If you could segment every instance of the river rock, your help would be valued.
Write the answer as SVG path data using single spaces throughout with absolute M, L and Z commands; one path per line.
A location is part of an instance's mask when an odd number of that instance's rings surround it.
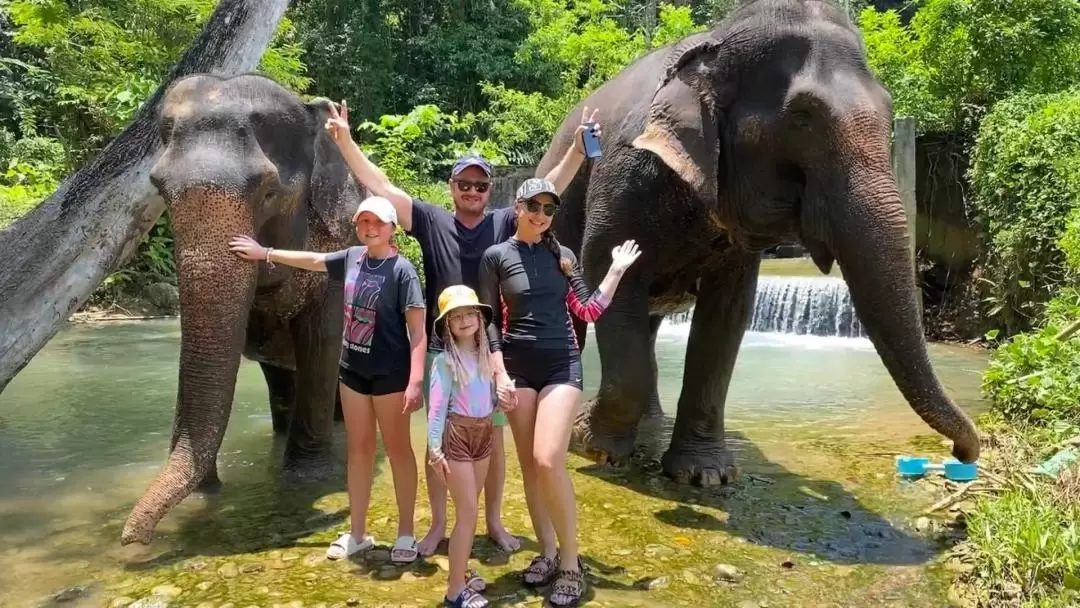
M 128 608 L 168 608 L 169 602 L 168 598 L 157 596 L 152 596 L 143 598 L 129 605 Z
M 350 607 L 355 607 L 360 605 L 360 601 L 358 599 L 354 598 L 350 598 L 346 600 L 346 605 Z
M 670 556 L 674 554 L 675 550 L 666 546 L 654 544 L 650 544 L 645 546 L 644 553 L 646 557 L 655 557 Z
M 699 576 L 691 570 L 687 569 L 681 573 L 682 580 L 688 583 L 693 585 L 697 585 L 701 584 Z
M 227 602 L 229 603 L 222 604 L 219 608 L 235 608 L 235 605 L 231 602 Z
M 266 568 L 263 564 L 254 562 L 250 562 L 242 564 L 239 568 L 239 571 L 246 574 L 261 572 Z
M 199 583 L 196 587 L 199 591 L 205 591 L 209 589 L 209 588 L 213 586 L 213 581 L 204 581 Z
M 183 593 L 182 589 L 173 585 L 165 584 L 154 587 L 151 591 L 151 595 L 161 596 L 171 598 L 177 597 Z
M 915 522 L 915 530 L 919 532 L 923 532 L 931 528 L 932 523 L 928 517 L 923 516 L 918 518 Z
M 300 558 L 300 555 L 296 553 L 287 553 L 281 556 L 282 561 L 288 562 L 296 560 Z
M 196 606 L 196 608 L 214 608 L 214 603 L 212 602 L 207 601 L 201 603 Z
M 435 558 L 434 563 L 442 570 L 448 572 L 450 567 L 449 560 L 444 557 L 440 556 Z
M 412 572 L 407 572 L 409 571 L 403 573 L 400 579 L 403 582 L 415 582 L 419 578 Z
M 109 605 L 110 608 L 126 608 L 135 601 L 134 599 L 126 596 L 122 596 L 114 599 Z
M 176 311 L 179 306 L 179 291 L 176 287 L 166 282 L 158 282 L 147 286 L 143 292 L 143 295 L 146 299 L 163 313 L 171 313 Z
M 671 583 L 671 576 L 666 576 L 653 577 L 642 580 L 637 583 L 637 587 L 647 590 L 660 590 L 669 587 Z
M 390 557 L 390 551 L 385 549 L 374 549 L 367 552 L 365 556 L 365 561 L 377 563 L 389 561 Z
M 55 594 L 52 599 L 56 603 L 63 603 L 72 602 L 85 596 L 87 592 L 87 588 L 82 586 L 76 586 L 61 591 Z
M 237 566 L 234 562 L 227 562 L 221 566 L 218 570 L 218 574 L 225 578 L 234 578 L 239 575 L 239 570 Z
M 1010 599 L 1018 598 L 1021 594 L 1023 589 L 1019 584 L 1011 582 L 1007 582 L 1002 585 L 1002 594 L 1005 598 Z
M 728 564 L 719 564 L 713 567 L 713 576 L 718 580 L 730 582 L 737 582 L 743 577 L 737 568 Z
M 974 571 L 974 565 L 956 558 L 952 558 L 945 565 L 946 569 L 962 574 L 968 573 Z

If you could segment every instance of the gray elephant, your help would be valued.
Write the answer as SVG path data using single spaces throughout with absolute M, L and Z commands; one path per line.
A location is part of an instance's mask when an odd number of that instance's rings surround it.
M 892 378 L 915 412 L 935 430 L 954 441 L 953 454 L 965 463 L 977 459 L 980 443 L 974 423 L 946 394 L 931 365 L 917 304 L 905 215 L 890 164 L 891 97 L 869 70 L 860 34 L 835 3 L 811 0 L 758 0 L 744 3 L 711 31 L 693 35 L 642 57 L 580 103 L 604 109 L 603 156 L 586 165 L 565 192 L 554 230 L 561 242 L 579 253 L 586 281 L 595 288 L 608 266 L 614 245 L 635 238 L 644 251 L 595 329 L 601 364 L 600 391 L 579 417 L 577 437 L 607 460 L 623 459 L 633 451 L 639 425 L 659 414 L 655 361 L 641 355 L 652 351 L 663 316 L 694 306 L 673 435 L 661 462 L 666 473 L 680 481 L 707 485 L 725 482 L 736 472 L 724 439 L 724 403 L 741 340 L 752 314 L 762 249 L 800 239 L 824 274 L 838 260 L 860 319 Z M 571 138 L 580 107 L 570 112 L 536 171 L 541 176 L 555 164 Z
M 154 527 L 169 510 L 198 487 L 218 485 L 216 458 L 228 423 L 241 355 L 260 363 L 267 383 L 274 430 L 287 436 L 284 456 L 287 473 L 316 479 L 335 469 L 331 450 L 343 316 L 341 283 L 329 280 L 327 275 L 244 261 L 228 251 L 228 240 L 236 235 L 250 235 L 268 246 L 296 250 L 333 251 L 357 243 L 350 219 L 362 196 L 334 142 L 324 132 L 329 102 L 320 99 L 306 104 L 272 80 L 255 74 L 224 78 L 196 74 L 173 83 L 159 106 L 159 130 L 165 149 L 149 176 L 166 204 L 175 234 L 175 257 L 180 290 L 181 342 L 178 391 L 171 449 L 166 466 L 131 511 L 122 533 L 121 544 L 150 541 Z

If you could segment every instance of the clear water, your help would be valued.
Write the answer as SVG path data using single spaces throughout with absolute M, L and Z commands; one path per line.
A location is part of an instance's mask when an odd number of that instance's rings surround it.
M 169 444 L 176 387 L 180 332 L 178 320 L 118 323 L 70 327 L 57 335 L 0 395 L 0 605 L 35 605 L 39 599 L 109 569 L 123 568 L 166 551 L 170 541 L 157 539 L 151 546 L 118 547 L 119 529 L 131 506 L 163 464 Z M 931 432 L 908 408 L 867 340 L 750 333 L 744 338 L 728 400 L 727 429 L 772 437 L 780 444 L 813 436 L 893 439 Z M 272 438 L 265 385 L 258 366 L 245 360 L 240 369 L 233 412 L 220 457 L 220 472 L 226 484 L 272 492 L 281 447 Z M 932 356 L 942 380 L 957 402 L 970 412 L 979 408 L 978 386 L 985 355 L 966 349 L 933 345 Z M 678 397 L 688 324 L 664 326 L 656 345 L 664 410 L 674 412 Z M 204 498 L 190 497 L 158 526 L 158 539 L 197 519 L 207 506 Z M 591 336 L 585 353 L 586 397 L 594 393 L 599 364 Z M 423 417 L 416 415 L 414 441 L 422 446 Z

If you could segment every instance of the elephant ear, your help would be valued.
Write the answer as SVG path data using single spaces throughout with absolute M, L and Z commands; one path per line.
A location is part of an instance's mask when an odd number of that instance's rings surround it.
M 306 103 L 314 122 L 314 164 L 311 175 L 310 192 L 310 202 L 312 210 L 335 241 L 350 242 L 356 240 L 351 219 L 366 192 L 356 181 L 336 144 L 324 128 L 330 113 L 331 100 L 319 97 Z
M 651 101 L 643 132 L 632 142 L 634 147 L 653 152 L 684 181 L 691 186 L 702 200 L 715 203 L 717 199 L 717 181 L 719 158 L 719 127 L 718 108 L 715 90 L 715 63 L 720 44 L 718 40 L 706 38 L 677 45 L 671 51 L 664 73 Z

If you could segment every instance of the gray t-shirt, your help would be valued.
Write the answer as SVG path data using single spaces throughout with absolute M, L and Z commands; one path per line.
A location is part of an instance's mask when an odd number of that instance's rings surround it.
M 405 258 L 396 254 L 381 260 L 368 259 L 364 246 L 356 246 L 328 255 L 325 261 L 328 274 L 335 279 L 344 281 L 344 321 L 341 366 L 364 377 L 373 377 L 410 369 L 410 345 L 405 316 L 407 308 L 426 308 L 416 268 Z

